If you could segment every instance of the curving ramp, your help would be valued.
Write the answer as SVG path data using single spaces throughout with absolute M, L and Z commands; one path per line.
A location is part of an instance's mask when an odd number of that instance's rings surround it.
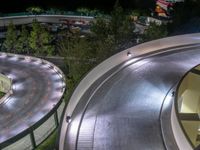
M 55 66 L 49 62 L 38 58 L 30 57 L 26 56 L 9 54 L 5 53 L 0 53 L 0 73 L 9 78 L 10 78 L 12 82 L 11 86 L 11 90 L 10 94 L 3 98 L 3 100 L 0 105 L 0 149 L 7 146 L 26 135 L 34 129 L 38 127 L 43 121 L 41 120 L 46 120 L 54 108 L 55 109 L 61 103 L 61 99 L 63 95 L 65 88 L 64 76 L 60 70 Z M 28 140 L 26 140 L 27 144 L 21 143 L 22 147 L 18 148 L 16 146 L 12 149 L 33 149 L 29 146 L 30 137 L 27 137 Z M 54 128 L 53 123 L 48 125 Z M 35 141 L 37 145 L 39 141 Z M 40 131 L 41 133 L 46 131 Z M 37 133 L 35 136 L 39 136 Z M 11 147 L 7 149 L 11 149 Z
M 187 71 L 200 63 L 200 34 L 191 34 L 181 36 L 171 37 L 142 44 L 124 51 L 108 59 L 95 68 L 82 80 L 72 96 L 68 106 L 65 111 L 65 113 L 60 134 L 60 150 L 141 150 L 163 150 L 167 149 L 172 150 L 182 149 L 185 150 L 192 147 L 188 144 L 185 148 L 179 140 L 177 145 L 177 137 L 181 134 L 177 132 L 175 137 L 174 133 L 179 123 L 171 125 L 171 114 L 174 98 L 172 93 L 176 88 L 177 84 Z M 65 120 L 66 116 L 71 116 L 72 121 L 68 124 Z M 131 58 L 126 54 L 132 54 Z

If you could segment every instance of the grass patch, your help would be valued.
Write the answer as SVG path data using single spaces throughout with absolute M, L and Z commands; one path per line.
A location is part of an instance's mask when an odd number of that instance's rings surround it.
M 0 98 L 1 98 L 6 94 L 0 91 Z
M 58 134 L 58 130 L 56 129 L 51 136 L 47 137 L 49 138 L 47 139 L 37 148 L 35 149 L 38 150 L 54 150 L 56 139 Z

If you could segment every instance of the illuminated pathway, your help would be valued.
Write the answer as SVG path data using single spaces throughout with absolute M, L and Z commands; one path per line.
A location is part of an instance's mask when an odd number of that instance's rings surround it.
M 110 58 L 101 64 L 95 69 L 80 83 L 72 97 L 69 105 L 65 112 L 65 116 L 71 116 L 71 121 L 68 125 L 65 120 L 63 121 L 60 139 L 60 150 L 146 150 L 177 150 L 178 148 L 173 135 L 170 118 L 172 101 L 166 105 L 162 106 L 166 97 L 173 101 L 171 89 L 176 85 L 184 74 L 190 69 L 200 63 L 200 46 L 197 44 L 200 43 L 199 34 L 194 34 L 155 41 L 137 46 L 114 56 Z M 133 54 L 131 58 L 126 58 L 129 51 Z M 86 83 L 90 81 L 91 79 L 91 83 Z M 104 67 L 108 69 L 102 69 Z M 85 82 L 85 91 L 84 89 Z
M 61 98 L 65 89 L 64 77 L 61 72 L 57 67 L 50 63 L 46 61 L 36 58 L 17 55 L 8 54 L 0 53 L 0 73 L 8 77 L 12 80 L 12 93 L 0 106 L 0 144 L 4 143 L 14 137 L 25 132 L 30 131 L 33 125 L 34 125 L 51 111 L 61 100 Z

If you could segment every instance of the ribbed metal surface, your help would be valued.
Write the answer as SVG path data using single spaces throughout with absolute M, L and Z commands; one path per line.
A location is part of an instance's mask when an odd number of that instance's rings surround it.
M 160 123 L 160 113 L 164 99 L 169 90 L 174 86 L 187 71 L 196 65 L 200 63 L 200 49 L 199 47 L 191 49 L 183 49 L 177 52 L 170 52 L 146 58 L 123 69 L 114 75 L 96 90 L 95 93 L 87 95 L 81 100 L 72 117 L 72 122 L 67 133 L 65 147 L 66 150 L 89 150 L 146 150 L 162 150 L 166 149 L 163 138 Z M 166 138 L 173 138 L 172 131 Z M 86 101 L 90 98 L 90 103 L 86 106 Z M 78 121 L 82 115 L 81 123 Z M 172 148 L 177 149 L 177 146 Z M 170 119 L 168 116 L 166 119 Z M 165 120 L 168 122 L 171 120 Z
M 12 80 L 12 93 L 0 106 L 0 143 L 4 143 L 11 138 L 15 137 L 17 135 L 26 130 L 35 124 L 51 111 L 60 100 L 62 96 L 64 87 L 63 77 L 54 66 L 50 66 L 50 63 L 40 60 L 42 59 L 32 58 L 23 56 L 8 54 L 4 54 L 0 53 L 0 72 Z

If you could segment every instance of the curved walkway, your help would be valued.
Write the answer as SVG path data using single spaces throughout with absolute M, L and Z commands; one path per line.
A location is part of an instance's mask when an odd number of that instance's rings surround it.
M 63 20 L 71 20 L 82 21 L 89 22 L 95 18 L 93 17 L 85 16 L 81 16 L 65 15 L 25 15 L 23 16 L 18 16 L 4 17 L 0 17 L 0 27 L 4 27 L 9 25 L 11 21 L 14 25 L 16 25 L 27 24 L 32 23 L 34 19 L 38 19 L 36 20 L 43 23 L 55 23 L 60 24 L 58 23 L 63 23 Z
M 51 111 L 60 101 L 63 94 L 65 88 L 64 77 L 61 72 L 57 67 L 50 63 L 46 61 L 37 58 L 21 56 L 22 55 L 14 55 L 10 54 L 0 53 L 0 72 L 6 76 L 12 79 L 12 93 L 0 106 L 0 144 L 4 143 L 8 140 L 27 130 L 39 121 Z
M 145 150 L 161 150 L 167 149 L 174 150 L 178 149 L 173 136 L 170 119 L 171 109 L 173 98 L 169 99 L 167 106 L 163 105 L 165 101 L 166 97 L 171 97 L 171 91 L 186 72 L 193 67 L 200 64 L 200 46 L 196 43 L 200 43 L 199 39 L 195 42 L 199 35 L 185 35 L 186 39 L 188 38 L 189 43 L 185 42 L 182 37 L 170 38 L 167 40 L 175 40 L 168 43 L 164 40 L 156 41 L 161 45 L 163 44 L 159 50 L 154 41 L 144 45 L 147 49 L 152 49 L 151 44 L 155 45 L 155 52 L 148 52 L 124 61 L 109 70 L 99 78 L 93 82 L 82 92 L 79 87 L 87 78 L 83 79 L 82 83 L 77 87 L 75 93 L 81 93 L 79 101 L 75 104 L 71 101 L 70 106 L 74 106 L 75 109 L 71 108 L 66 109 L 66 115 L 71 115 L 72 119 L 71 123 L 68 124 L 68 129 L 65 120 L 63 122 L 60 140 L 60 149 L 71 150 L 136 150 L 140 149 Z M 175 47 L 170 46 L 171 43 Z M 76 96 L 72 95 L 72 99 Z M 114 55 L 111 59 L 114 60 Z M 176 45 L 179 40 L 180 43 Z M 186 44 L 193 44 L 191 45 L 184 45 Z

